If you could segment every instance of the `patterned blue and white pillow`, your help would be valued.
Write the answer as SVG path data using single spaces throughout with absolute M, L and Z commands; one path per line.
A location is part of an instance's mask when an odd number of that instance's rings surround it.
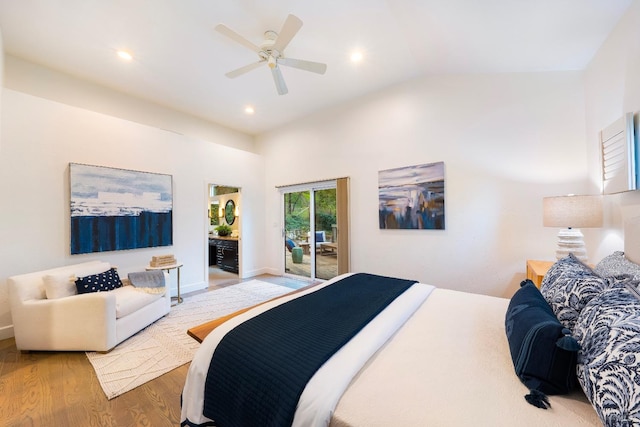
M 595 273 L 604 278 L 627 276 L 632 278 L 635 280 L 640 280 L 640 266 L 627 259 L 622 251 L 617 251 L 604 258 L 598 263 L 594 269 Z
M 596 274 L 591 268 L 580 261 L 571 253 L 570 255 L 554 263 L 545 275 L 541 284 L 541 292 L 560 322 L 572 332 L 577 318 L 581 311 L 588 302 L 608 287 L 608 282 Z
M 113 290 L 122 286 L 122 283 L 115 268 L 112 268 L 102 273 L 79 278 L 75 281 L 78 294 L 86 293 L 101 292 Z
M 575 327 L 574 334 L 582 349 L 578 352 L 577 374 L 580 384 L 596 410 L 604 425 L 609 426 L 633 426 L 640 425 L 640 301 L 623 287 L 617 287 L 606 290 L 591 300 L 581 312 Z

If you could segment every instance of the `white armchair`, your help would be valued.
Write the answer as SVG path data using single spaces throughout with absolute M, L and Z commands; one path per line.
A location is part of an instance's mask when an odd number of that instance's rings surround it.
M 92 261 L 43 271 L 14 276 L 7 279 L 16 346 L 20 350 L 95 351 L 107 351 L 169 312 L 171 303 L 169 289 L 162 295 L 153 295 L 135 290 L 132 286 L 125 286 L 111 291 L 69 295 L 69 290 L 60 288 L 69 287 L 70 277 L 97 274 L 110 269 L 110 264 L 98 261 Z

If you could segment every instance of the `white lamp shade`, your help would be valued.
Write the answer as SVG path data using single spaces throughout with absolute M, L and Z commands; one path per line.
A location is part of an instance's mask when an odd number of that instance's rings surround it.
M 601 227 L 603 223 L 603 216 L 602 197 L 595 195 L 576 195 L 572 196 L 544 197 L 543 201 L 543 225 L 547 227 L 588 228 Z
M 558 234 L 556 258 L 560 259 L 572 253 L 579 259 L 586 262 L 587 256 L 582 233 L 578 228 L 586 228 L 601 227 L 603 222 L 602 196 L 588 196 L 569 196 L 549 197 L 543 198 L 543 225 L 547 227 L 562 227 Z

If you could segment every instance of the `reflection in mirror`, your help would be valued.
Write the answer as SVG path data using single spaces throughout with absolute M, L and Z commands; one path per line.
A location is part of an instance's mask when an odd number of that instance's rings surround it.
M 224 211 L 226 223 L 232 226 L 235 221 L 235 205 L 234 201 L 230 199 L 226 202 Z

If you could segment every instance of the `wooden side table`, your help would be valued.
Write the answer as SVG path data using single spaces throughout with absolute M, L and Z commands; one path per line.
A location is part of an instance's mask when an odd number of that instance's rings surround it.
M 527 260 L 526 267 L 526 277 L 532 281 L 539 289 L 540 287 L 544 276 L 550 268 L 556 261 Z
M 172 269 L 177 269 L 177 300 L 176 305 L 184 302 L 180 295 L 180 268 L 184 265 L 181 263 L 176 263 L 169 265 L 154 267 L 149 265 L 145 268 L 147 271 L 152 270 L 166 270 L 169 275 L 170 275 Z

